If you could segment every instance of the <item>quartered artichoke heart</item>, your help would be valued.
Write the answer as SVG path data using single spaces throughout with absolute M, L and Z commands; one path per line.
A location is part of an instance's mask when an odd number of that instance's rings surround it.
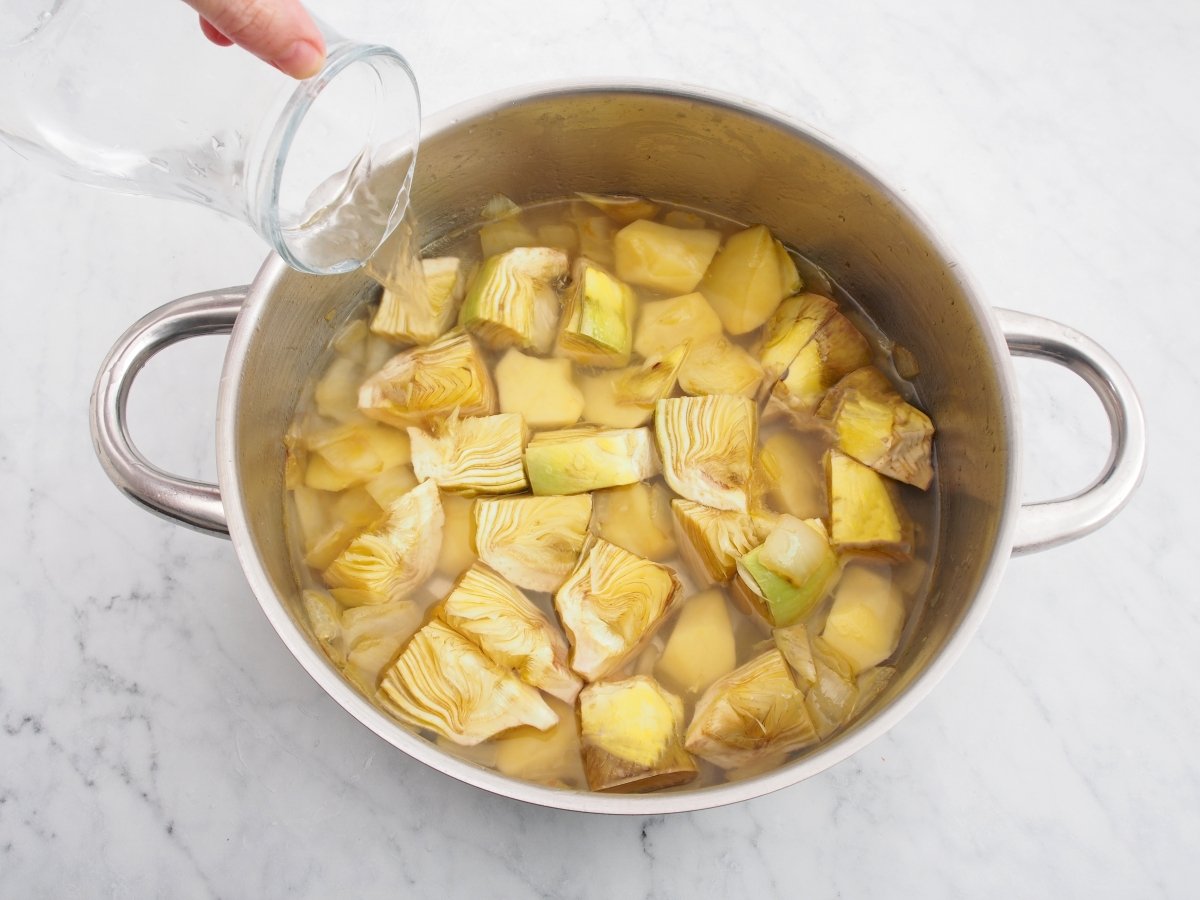
M 686 359 L 679 370 L 679 385 L 689 395 L 727 394 L 754 397 L 758 392 L 764 373 L 761 364 L 746 351 L 723 336 L 719 336 L 694 343 L 689 348 Z
M 461 416 L 486 416 L 496 412 L 496 392 L 484 360 L 473 340 L 463 332 L 453 332 L 427 346 L 413 348 L 392 358 L 379 371 L 364 382 L 359 393 L 359 408 L 367 416 L 398 427 L 419 425 L 458 410 Z
M 496 664 L 514 670 L 521 680 L 569 703 L 573 702 L 581 687 L 581 681 L 567 666 L 568 647 L 557 627 L 517 588 L 485 565 L 477 564 L 465 573 L 439 607 L 438 617 L 475 644 Z
M 522 417 L 517 414 L 501 414 L 484 417 L 461 418 L 453 413 L 448 419 L 434 425 L 432 432 L 409 427 L 413 468 L 420 480 L 431 479 L 447 492 L 468 496 L 517 493 L 527 488 L 523 462 L 523 454 L 528 432 Z
M 773 633 L 775 644 L 792 669 L 797 683 L 805 696 L 805 707 L 819 738 L 823 740 L 849 721 L 856 707 L 859 694 L 858 686 L 851 666 L 822 638 L 813 636 L 803 624 L 796 624 L 783 628 L 776 628 Z
M 589 685 L 580 693 L 580 717 L 581 741 L 588 784 L 592 790 L 611 792 L 641 792 L 686 784 L 697 776 L 698 769 L 683 745 L 684 703 L 648 676 L 640 675 L 620 682 L 603 682 Z
M 588 422 L 618 428 L 633 428 L 649 422 L 658 400 L 670 395 L 675 387 L 680 369 L 688 353 L 689 346 L 686 342 L 662 354 L 652 355 L 641 363 L 614 371 L 583 377 L 582 386 L 585 400 L 584 417 Z
M 848 373 L 871 363 L 870 346 L 866 339 L 844 315 L 835 311 L 803 347 L 789 365 L 781 380 L 774 384 L 767 408 L 772 415 L 778 412 L 800 417 L 810 416 L 816 409 L 826 391 Z
M 871 366 L 858 369 L 842 378 L 825 396 L 817 410 L 817 415 L 832 421 L 838 449 L 887 476 L 926 490 L 933 479 L 932 454 L 933 423 L 925 413 L 903 400 L 882 372 Z
M 575 262 L 572 275 L 573 286 L 562 315 L 555 355 L 567 358 L 580 365 L 607 368 L 617 368 L 628 364 L 632 352 L 633 324 L 636 314 L 636 298 L 632 289 L 596 263 L 580 256 Z
M 749 511 L 750 501 L 748 490 L 753 472 L 758 427 L 757 408 L 752 400 L 743 396 L 713 395 L 660 400 L 656 406 L 655 429 L 666 481 L 675 492 L 686 498 L 711 507 L 745 513 Z
M 403 600 L 429 578 L 436 566 L 441 546 L 444 517 L 436 484 L 426 480 L 390 505 L 383 523 L 353 540 L 323 573 L 324 582 L 334 588 L 353 588 L 378 594 L 390 601 Z
M 478 500 L 475 505 L 475 545 L 481 559 L 511 582 L 525 589 L 546 592 L 557 590 L 576 566 L 587 536 L 593 503 L 590 494 L 572 496 L 522 497 Z
M 761 544 L 766 535 L 766 523 L 748 514 L 711 508 L 689 500 L 676 499 L 672 504 L 681 554 L 695 580 L 702 585 L 728 582 L 735 574 L 737 560 Z
M 382 671 L 394 660 L 403 646 L 420 627 L 423 617 L 421 607 L 411 601 L 400 601 L 375 605 L 362 606 L 346 609 L 341 615 L 342 637 L 346 651 L 345 673 L 351 680 L 370 693 L 375 691 Z
M 831 543 L 836 549 L 868 552 L 903 561 L 911 557 L 911 526 L 884 478 L 871 468 L 836 450 L 830 450 L 825 458 L 830 500 Z
M 555 605 L 572 647 L 571 667 L 588 681 L 596 681 L 612 673 L 641 648 L 681 595 L 681 585 L 673 570 L 635 555 L 602 539 L 589 537 L 575 570 L 555 594 Z
M 557 285 L 568 277 L 568 256 L 561 250 L 543 247 L 518 247 L 486 259 L 468 290 L 460 311 L 459 324 L 493 349 L 516 347 L 547 353 L 553 346 L 560 308 Z
M 415 279 L 411 293 L 402 293 L 388 289 L 384 290 L 380 304 L 370 326 L 372 332 L 401 343 L 430 344 L 449 330 L 455 320 L 458 304 L 464 297 L 466 270 L 461 260 L 453 256 L 421 260 L 422 279 Z
M 817 742 L 817 733 L 805 705 L 804 695 L 793 679 L 787 663 L 778 649 L 771 649 L 717 681 L 700 697 L 686 735 L 685 747 L 691 752 L 725 769 L 744 767 L 764 758 L 775 758 Z
M 657 475 L 659 468 L 649 428 L 607 429 L 580 427 L 566 430 L 543 432 L 535 435 L 526 448 L 525 465 L 533 492 L 537 495 L 568 495 L 636 483 Z
M 536 689 L 520 680 L 512 671 L 493 662 L 473 643 L 440 620 L 434 620 L 418 631 L 398 659 L 383 675 L 377 697 L 381 706 L 401 720 L 418 728 L 427 729 L 461 746 L 474 746 L 508 729 L 526 724 L 543 731 L 556 724 L 558 718 Z
M 839 560 L 829 543 L 824 525 L 819 519 L 801 520 L 786 515 L 781 517 L 762 544 L 737 560 L 738 581 L 735 586 L 735 595 L 741 603 L 761 616 L 772 626 L 787 626 L 805 617 L 828 595 L 839 575 Z
M 801 293 L 785 299 L 768 320 L 757 348 L 757 354 L 764 371 L 763 387 L 767 393 L 784 373 L 822 326 L 837 313 L 837 305 L 826 297 L 813 293 Z

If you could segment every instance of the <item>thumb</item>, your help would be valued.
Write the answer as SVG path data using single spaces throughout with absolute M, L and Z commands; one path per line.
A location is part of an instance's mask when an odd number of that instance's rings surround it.
M 296 78 L 305 78 L 317 74 L 324 62 L 325 50 L 324 41 L 317 27 L 298 0 L 185 0 L 211 27 L 234 43 Z

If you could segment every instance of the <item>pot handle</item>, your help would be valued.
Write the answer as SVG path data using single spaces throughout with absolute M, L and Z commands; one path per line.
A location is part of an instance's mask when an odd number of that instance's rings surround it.
M 95 451 L 109 479 L 130 499 L 160 516 L 205 533 L 228 537 L 228 528 L 218 486 L 174 476 L 148 462 L 132 442 L 127 423 L 127 400 L 132 383 L 147 361 L 172 344 L 197 336 L 230 333 L 246 299 L 249 287 L 235 287 L 188 296 L 168 303 L 138 320 L 118 339 L 100 368 L 91 398 L 91 430 Z
M 1013 555 L 1038 552 L 1077 539 L 1105 525 L 1122 509 L 1142 480 L 1146 464 L 1147 434 L 1143 411 L 1133 384 L 1115 360 L 1100 346 L 1078 331 L 1055 321 L 1007 309 L 994 309 L 1012 354 L 1058 363 L 1076 373 L 1092 388 L 1103 404 L 1111 426 L 1112 444 L 1106 468 L 1091 485 L 1074 495 L 1050 501 L 1023 504 L 1017 521 Z

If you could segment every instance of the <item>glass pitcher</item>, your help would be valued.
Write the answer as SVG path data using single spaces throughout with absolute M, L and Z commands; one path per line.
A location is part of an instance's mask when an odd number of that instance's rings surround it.
M 194 11 L 174 0 L 0 0 L 0 137 L 24 156 L 44 161 L 71 179 L 127 193 L 187 200 L 247 222 L 294 268 L 318 274 L 343 272 L 359 267 L 392 232 L 405 210 L 419 138 L 420 106 L 415 79 L 405 60 L 392 48 L 349 41 L 318 22 L 327 44 L 327 63 L 318 75 L 299 83 L 245 52 L 215 46 L 201 36 Z

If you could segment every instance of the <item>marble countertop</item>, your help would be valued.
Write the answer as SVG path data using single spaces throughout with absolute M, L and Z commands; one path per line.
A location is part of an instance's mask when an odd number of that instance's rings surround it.
M 0 271 L 5 352 L 0 355 L 0 616 L 0 895 L 16 897 L 543 896 L 547 897 L 842 896 L 1195 896 L 1200 875 L 1200 710 L 1197 593 L 1200 309 L 1196 261 L 1200 238 L 1200 118 L 1194 113 L 1200 16 L 1179 0 L 907 4 L 862 0 L 834 4 L 669 2 L 392 4 L 328 0 L 314 5 L 344 31 L 392 42 L 410 57 L 431 110 L 500 86 L 585 75 L 673 78 L 756 98 L 819 128 L 860 153 L 950 238 L 990 302 L 1060 319 L 1097 339 L 1123 363 L 1144 397 L 1153 443 L 1146 483 L 1116 522 L 1081 542 L 1013 562 L 987 621 L 949 678 L 890 734 L 829 772 L 766 798 L 717 811 L 641 820 L 554 813 L 492 796 L 424 768 L 376 738 L 321 692 L 277 639 L 244 582 L 230 546 L 157 520 L 122 498 L 101 473 L 89 442 L 86 400 L 108 345 L 140 314 L 175 296 L 251 279 L 265 251 L 244 228 L 190 207 L 105 194 L 69 184 L 0 150 Z M 173 349 L 152 363 L 133 394 L 133 433 L 149 457 L 179 472 L 212 478 L 215 395 L 223 340 L 209 337 Z M 1044 365 L 1019 363 L 1030 499 L 1080 489 L 1103 464 L 1108 438 L 1100 405 L 1074 377 Z

